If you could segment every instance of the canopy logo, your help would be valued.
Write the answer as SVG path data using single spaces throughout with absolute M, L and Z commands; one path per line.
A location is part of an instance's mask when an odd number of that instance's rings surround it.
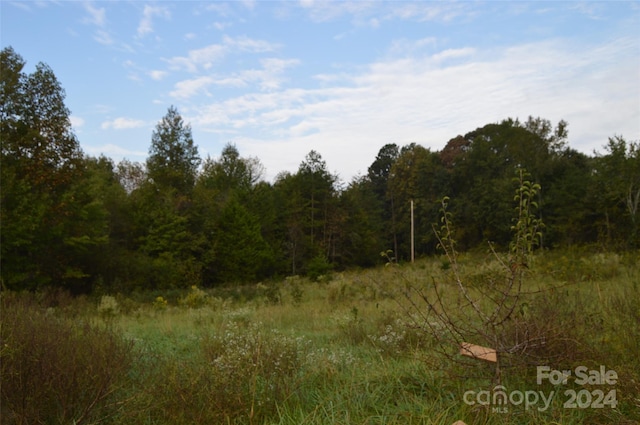
M 591 370 L 584 366 L 579 366 L 572 370 L 554 370 L 547 366 L 538 366 L 536 383 L 541 386 L 546 380 L 555 386 L 568 384 L 570 378 L 573 377 L 573 384 L 581 386 L 588 385 L 592 388 L 595 386 L 603 388 L 590 389 L 567 389 L 563 391 L 553 390 L 547 392 L 539 390 L 529 390 L 523 391 L 517 390 L 509 391 L 502 385 L 495 386 L 492 390 L 466 391 L 463 396 L 463 401 L 468 405 L 474 405 L 491 406 L 492 413 L 509 413 L 509 406 L 524 406 L 525 410 L 534 408 L 541 412 L 548 410 L 555 397 L 561 395 L 563 408 L 615 408 L 617 404 L 617 394 L 615 388 L 608 388 L 617 384 L 618 376 L 614 370 L 608 370 L 603 366 L 596 370 Z

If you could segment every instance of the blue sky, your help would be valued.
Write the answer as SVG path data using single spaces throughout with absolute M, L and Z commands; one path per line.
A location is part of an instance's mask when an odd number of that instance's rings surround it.
M 159 1 L 0 1 L 1 47 L 11 46 L 26 60 L 29 73 L 39 61 L 50 65 L 66 92 L 74 129 L 84 151 L 93 156 L 104 154 L 114 159 L 145 160 L 155 125 L 173 104 L 190 125 L 201 156 L 217 157 L 226 143 L 234 142 L 243 156 L 258 157 L 266 169 L 265 179 L 271 180 L 281 171 L 295 171 L 310 149 L 320 153 L 330 169 L 346 182 L 365 172 L 384 143 L 416 143 L 439 151 L 451 137 L 509 117 L 525 120 L 529 115 L 569 122 L 569 145 L 585 153 L 601 151 L 609 136 L 620 135 L 629 140 L 640 140 L 640 2 L 535 2 L 287 1 L 181 2 Z

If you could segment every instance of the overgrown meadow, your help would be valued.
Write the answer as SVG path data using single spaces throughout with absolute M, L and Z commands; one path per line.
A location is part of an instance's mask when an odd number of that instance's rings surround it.
M 484 294 L 505 274 L 500 255 L 488 251 L 460 255 L 453 266 L 445 256 L 422 259 L 413 264 L 392 264 L 374 269 L 319 276 L 317 280 L 298 277 L 246 286 L 130 294 L 99 294 L 75 299 L 63 292 L 2 293 L 1 388 L 2 424 L 451 424 L 459 420 L 469 424 L 632 424 L 640 422 L 640 265 L 638 252 L 621 254 L 572 251 L 541 252 L 532 257 L 523 275 L 522 297 L 499 329 L 501 341 L 513 341 L 515 349 L 499 351 L 500 374 L 493 363 L 461 355 L 456 330 L 474 320 L 464 296 L 458 290 L 456 276 L 466 285 L 467 295 Z M 572 371 L 565 383 L 537 382 L 537 366 L 548 366 L 550 371 Z M 616 382 L 593 379 L 579 382 L 576 367 L 588 371 L 616 371 Z M 447 311 L 449 323 L 443 323 L 439 308 Z M 506 400 L 495 396 L 501 391 L 507 395 Z M 428 302 L 437 293 L 438 304 Z M 538 393 L 550 401 L 546 407 Z

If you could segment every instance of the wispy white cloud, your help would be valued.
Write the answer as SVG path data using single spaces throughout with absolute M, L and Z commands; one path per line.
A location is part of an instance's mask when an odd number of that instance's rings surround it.
M 138 26 L 137 31 L 138 37 L 143 37 L 148 34 L 154 32 L 153 25 L 153 17 L 159 17 L 167 19 L 171 18 L 171 13 L 167 7 L 157 6 L 145 5 L 143 11 L 142 17 Z
M 226 48 L 231 51 L 237 50 L 237 51 L 253 53 L 259 53 L 272 52 L 278 49 L 281 46 L 264 40 L 250 38 L 246 36 L 235 37 L 224 36 L 223 43 Z
M 414 55 L 425 50 L 434 50 L 437 46 L 437 39 L 434 37 L 425 37 L 427 38 L 415 39 L 410 39 L 402 38 L 393 40 L 389 49 L 389 53 L 392 55 L 400 55 L 404 56 L 409 55 Z
M 190 50 L 186 56 L 178 56 L 165 60 L 173 70 L 185 70 L 189 72 L 194 73 L 202 69 L 207 70 L 211 68 L 215 62 L 219 61 L 227 54 L 231 52 L 259 53 L 272 52 L 279 49 L 279 45 L 262 40 L 254 39 L 244 36 L 234 38 L 224 35 L 222 43 L 212 44 L 199 49 Z
M 266 58 L 261 60 L 262 69 L 250 70 L 245 70 L 237 76 L 248 84 L 253 83 L 257 83 L 261 91 L 268 91 L 279 89 L 284 79 L 283 79 L 282 75 L 286 69 L 298 65 L 299 61 L 295 59 Z
M 103 45 L 113 45 L 114 41 L 112 37 L 107 31 L 101 30 L 97 30 L 94 34 L 94 40 Z
M 77 129 L 81 127 L 85 124 L 85 120 L 82 118 L 78 116 L 71 115 L 69 118 L 72 126 L 75 129 Z
M 257 2 L 256 0 L 241 0 L 241 4 L 243 4 L 246 9 L 250 10 L 254 10 Z
M 207 11 L 216 13 L 219 16 L 225 18 L 231 16 L 233 13 L 231 8 L 230 3 L 214 2 L 207 2 L 205 9 Z
M 255 92 L 203 106 L 190 119 L 196 129 L 205 129 L 229 135 L 248 149 L 248 154 L 260 157 L 271 172 L 283 171 L 283 154 L 296 159 L 294 167 L 310 149 L 319 150 L 327 162 L 350 177 L 359 171 L 364 172 L 379 148 L 390 141 L 400 144 L 415 142 L 440 150 L 449 139 L 489 123 L 512 117 L 540 116 L 556 122 L 563 118 L 569 122 L 572 146 L 584 151 L 595 149 L 604 143 L 608 137 L 626 128 L 635 128 L 635 135 L 640 134 L 640 124 L 628 125 L 638 113 L 637 94 L 640 90 L 640 82 L 637 78 L 637 65 L 632 54 L 638 43 L 627 39 L 616 39 L 607 44 L 586 48 L 559 39 L 513 46 L 502 50 L 482 50 L 467 48 L 445 50 L 428 55 L 386 58 L 371 64 L 362 71 L 323 79 L 327 86 L 313 89 L 282 89 L 263 93 Z
M 23 1 L 12 1 L 8 3 L 11 4 L 13 6 L 28 12 L 31 12 L 31 7 L 29 7 L 28 3 Z
M 115 119 L 110 121 L 104 121 L 101 125 L 101 129 L 113 129 L 118 130 L 138 128 L 146 126 L 148 124 L 144 121 L 130 118 L 123 117 L 119 117 Z
M 148 74 L 153 80 L 159 81 L 165 78 L 168 74 L 168 72 L 160 70 L 151 70 L 153 71 L 149 71 Z
M 169 93 L 171 97 L 182 99 L 187 99 L 197 95 L 210 95 L 207 89 L 211 86 L 230 87 L 247 87 L 252 85 L 256 85 L 260 91 L 269 91 L 278 90 L 285 79 L 283 75 L 286 69 L 298 65 L 299 61 L 294 59 L 266 58 L 260 60 L 261 68 L 244 70 L 223 76 L 219 75 L 207 75 L 180 81 L 174 85 L 174 90 Z
M 94 27 L 94 32 L 92 38 L 98 43 L 116 50 L 124 52 L 133 52 L 134 50 L 129 44 L 116 40 L 115 32 L 110 27 L 106 14 L 106 9 L 103 7 L 96 7 L 94 2 L 86 1 L 82 3 L 84 11 L 88 14 L 80 20 L 84 24 Z
M 226 52 L 225 46 L 220 44 L 211 44 L 211 45 L 198 49 L 190 50 L 186 56 L 177 56 L 166 60 L 172 70 L 185 70 L 192 73 L 197 72 L 200 68 L 207 69 L 211 68 L 212 64 L 222 58 Z
M 205 89 L 216 81 L 210 76 L 204 76 L 191 79 L 181 81 L 175 84 L 174 90 L 170 92 L 170 96 L 175 98 L 186 99 L 198 94 L 207 93 Z
M 369 13 L 378 6 L 375 1 L 328 1 L 300 0 L 300 6 L 308 12 L 311 19 L 317 22 L 325 22 L 340 18 L 346 15 L 350 15 L 360 17 Z
M 604 19 L 605 8 L 605 4 L 598 4 L 598 2 L 574 2 L 569 4 L 569 9 L 576 11 L 584 15 L 593 20 L 599 21 Z
M 357 27 L 367 27 L 376 29 L 382 26 L 386 21 L 395 20 L 405 20 L 417 22 L 435 21 L 440 22 L 451 22 L 455 20 L 472 18 L 479 13 L 478 5 L 466 2 L 418 2 L 414 1 L 410 2 L 350 1 L 300 0 L 299 5 L 314 22 L 329 22 L 346 17 L 350 18 L 352 23 Z
M 213 23 L 212 26 L 219 31 L 223 31 L 228 28 L 232 26 L 234 24 L 231 22 L 221 22 L 217 21 Z
M 86 0 L 83 4 L 84 9 L 88 14 L 82 21 L 83 23 L 97 26 L 103 28 L 106 24 L 106 13 L 105 8 L 101 7 L 95 7 L 93 3 Z
M 468 57 L 472 56 L 476 52 L 476 48 L 464 47 L 466 48 L 452 49 L 448 49 L 433 55 L 432 59 L 436 62 L 442 62 L 451 59 L 456 59 Z
M 477 15 L 479 5 L 465 2 L 399 2 L 391 4 L 392 10 L 387 14 L 386 19 L 393 19 L 410 20 L 420 22 L 437 21 L 446 22 L 450 22 L 456 19 L 466 19 L 471 18 Z

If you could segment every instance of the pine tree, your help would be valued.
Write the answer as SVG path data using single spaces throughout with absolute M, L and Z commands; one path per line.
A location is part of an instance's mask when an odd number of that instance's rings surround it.
M 198 167 L 201 161 L 199 156 L 197 147 L 194 143 L 190 125 L 184 123 L 182 118 L 175 107 L 171 106 L 167 113 L 157 125 L 152 135 L 152 141 L 147 162 L 148 176 L 155 185 L 165 188 L 172 188 L 182 194 L 189 193 L 193 188 L 196 178 Z

